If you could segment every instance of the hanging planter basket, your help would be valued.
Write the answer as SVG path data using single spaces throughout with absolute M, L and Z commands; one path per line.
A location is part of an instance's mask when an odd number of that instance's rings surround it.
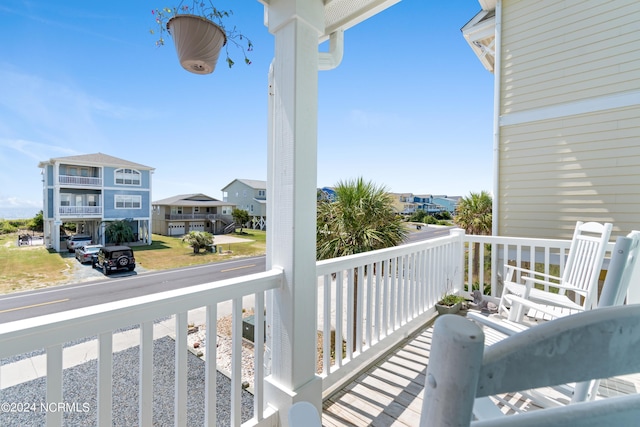
M 225 33 L 223 29 L 214 23 L 200 16 L 187 14 L 179 14 L 170 19 L 167 23 L 167 29 L 170 33 L 174 41 L 179 61 L 183 68 L 188 71 L 197 74 L 209 74 L 213 72 L 217 63 L 221 49 L 225 45 L 227 41 Z

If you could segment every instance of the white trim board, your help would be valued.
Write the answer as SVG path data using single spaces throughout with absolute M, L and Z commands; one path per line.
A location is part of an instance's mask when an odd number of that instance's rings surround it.
M 505 126 L 516 125 L 531 122 L 558 118 L 601 111 L 640 105 L 640 91 L 634 91 L 619 94 L 609 95 L 601 97 L 567 103 L 546 107 L 502 115 L 499 117 L 499 126 Z

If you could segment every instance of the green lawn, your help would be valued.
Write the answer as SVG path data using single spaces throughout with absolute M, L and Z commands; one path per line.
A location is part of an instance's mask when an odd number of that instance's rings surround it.
M 34 289 L 74 282 L 71 273 L 76 258 L 64 257 L 53 251 L 48 250 L 41 246 L 17 246 L 17 233 L 0 235 L 0 294 L 23 290 Z M 237 237 L 251 240 L 251 242 L 235 243 L 222 245 L 225 253 L 218 253 L 202 252 L 198 254 L 193 254 L 193 249 L 186 244 L 181 242 L 180 238 L 153 235 L 153 244 L 149 246 L 133 246 L 136 262 L 146 269 L 153 270 L 160 270 L 222 261 L 242 257 L 264 255 L 266 250 L 266 231 L 245 230 L 243 234 L 237 233 L 231 235 Z

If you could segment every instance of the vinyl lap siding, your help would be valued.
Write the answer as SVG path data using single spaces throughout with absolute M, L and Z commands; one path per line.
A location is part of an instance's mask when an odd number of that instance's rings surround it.
M 503 45 L 502 55 L 501 114 L 505 114 L 640 89 L 640 33 L 638 25 L 640 18 L 640 0 L 597 0 L 535 1 L 504 1 L 502 33 Z
M 614 231 L 624 235 L 633 229 L 640 230 L 640 154 L 640 106 L 501 127 L 499 201 L 500 219 L 499 234 L 538 237 L 570 238 L 577 220 L 588 221 L 614 222 Z

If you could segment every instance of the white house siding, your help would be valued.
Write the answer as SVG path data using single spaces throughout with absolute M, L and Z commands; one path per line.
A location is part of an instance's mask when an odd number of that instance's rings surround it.
M 638 25 L 640 18 L 640 2 L 636 0 L 603 0 L 527 1 L 504 1 L 502 32 L 502 94 L 501 115 L 630 91 L 636 91 L 640 86 L 640 33 Z
M 633 229 L 640 229 L 640 129 L 640 30 L 640 2 L 636 0 L 594 1 L 573 0 L 561 1 L 503 1 L 500 125 L 498 195 L 498 232 L 502 235 L 560 238 L 569 238 L 577 220 L 614 222 L 614 233 L 625 234 Z
M 500 218 L 499 231 L 501 235 L 518 235 L 536 237 L 570 237 L 576 220 L 589 220 L 613 222 L 617 232 L 626 233 L 633 229 L 640 229 L 640 158 L 640 106 L 625 108 L 510 126 L 501 127 L 500 182 Z

